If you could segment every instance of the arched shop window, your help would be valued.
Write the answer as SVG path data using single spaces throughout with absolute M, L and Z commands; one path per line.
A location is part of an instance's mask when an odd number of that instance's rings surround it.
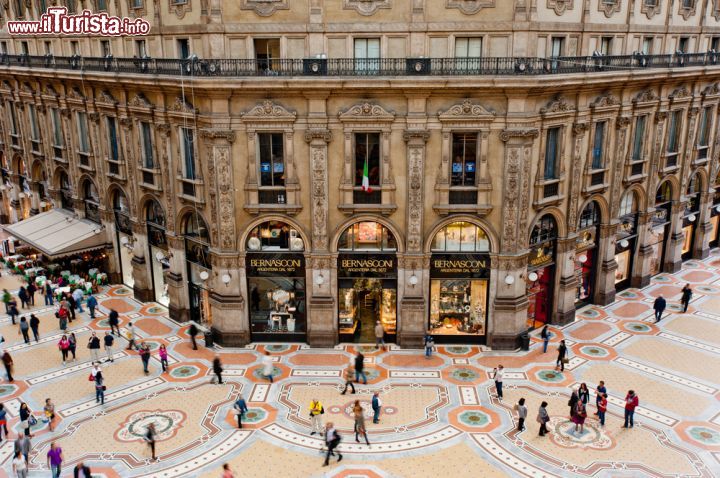
M 206 285 L 212 266 L 210 259 L 210 234 L 205 220 L 195 211 L 185 216 L 183 228 L 188 285 L 190 312 L 191 319 L 199 323 L 211 324 L 211 311 L 209 305 L 209 291 Z
M 356 342 L 368 342 L 374 337 L 374 329 L 378 323 L 382 326 L 387 340 L 395 341 L 397 318 L 397 241 L 390 229 L 378 222 L 363 221 L 350 225 L 341 235 L 338 242 L 338 260 L 337 258 L 339 337 L 341 341 Z
M 279 221 L 268 221 L 257 226 L 252 230 L 248 236 L 247 243 L 247 250 L 252 252 L 263 251 L 291 251 L 300 252 L 304 250 L 304 243 L 298 231 L 294 228 L 286 223 Z
M 648 243 L 652 249 L 650 256 L 650 275 L 653 276 L 663 272 L 664 268 L 668 239 L 671 233 L 672 209 L 672 199 L 673 193 L 670 181 L 666 181 L 657 188 L 654 207 L 655 211 L 651 218 L 651 224 L 650 235 Z
M 430 276 L 429 331 L 440 341 L 481 342 L 485 340 L 489 281 L 490 277 L 490 243 L 486 232 L 477 225 L 467 222 L 455 222 L 447 225 L 438 231 L 433 239 L 431 250 Z
M 576 305 L 592 303 L 595 290 L 595 279 L 597 270 L 598 258 L 598 233 L 601 220 L 600 207 L 596 201 L 590 201 L 584 208 L 580 215 L 578 227 L 578 237 L 576 241 L 575 260 L 575 272 L 578 283 L 576 295 Z
M 248 235 L 247 242 L 246 266 L 247 286 L 250 305 L 250 320 L 252 341 L 305 341 L 307 319 L 306 314 L 306 298 L 304 241 L 296 228 L 282 221 L 268 221 L 253 228 Z
M 210 237 L 207 225 L 202 217 L 194 211 L 186 217 L 184 223 L 184 235 L 185 241 L 186 259 L 207 269 L 211 269 L 211 266 L 209 257 Z
M 702 192 L 703 184 L 700 176 L 697 172 L 691 176 L 686 193 L 687 203 L 682 217 L 683 243 L 681 251 L 681 256 L 682 260 L 686 260 L 692 257 L 694 248 L 697 226 L 700 213 L 700 205 L 702 197 Z
M 623 196 L 620 204 L 619 213 L 619 224 L 615 239 L 615 260 L 617 264 L 617 268 L 615 272 L 615 282 L 616 290 L 622 290 L 630 286 L 631 280 L 634 257 L 637 244 L 637 234 L 638 214 L 637 199 L 635 191 L 628 191 Z
M 156 200 L 152 199 L 148 202 L 146 207 L 145 214 L 146 221 L 160 227 L 164 228 L 166 223 L 164 211 L 161 205 Z
M 353 224 L 346 229 L 340 237 L 338 244 L 338 251 L 397 251 L 397 243 L 395 237 L 389 229 L 380 223 L 367 221 Z
M 532 328 L 539 327 L 551 321 L 555 276 L 555 253 L 557 234 L 557 224 L 555 218 L 550 214 L 546 214 L 535 225 L 530 236 L 530 252 L 528 260 L 527 293 L 529 302 L 528 311 L 528 326 Z
M 166 222 L 166 217 L 163 209 L 159 202 L 154 199 L 150 199 L 146 204 L 145 209 L 145 217 L 147 229 L 149 253 L 150 255 L 153 288 L 155 301 L 165 306 L 169 306 L 169 297 L 168 286 L 165 281 L 164 272 L 170 268 L 168 256 L 168 247 L 165 228 Z
M 63 170 L 59 174 L 59 183 L 61 199 L 61 205 L 63 209 L 74 210 L 73 203 L 72 193 L 69 179 L 67 174 Z
M 99 207 L 100 199 L 96 188 L 92 181 L 88 180 L 84 183 L 83 192 L 83 196 L 85 211 L 85 218 L 97 223 L 101 222 L 100 218 Z

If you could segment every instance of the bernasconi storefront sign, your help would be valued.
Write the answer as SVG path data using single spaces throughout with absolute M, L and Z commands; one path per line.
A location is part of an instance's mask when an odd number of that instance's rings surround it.
M 304 277 L 305 273 L 304 255 L 300 254 L 271 254 L 248 254 L 246 258 L 246 273 L 248 277 Z
M 434 278 L 473 278 L 486 279 L 490 277 L 490 259 L 488 254 L 433 254 L 430 263 L 430 275 Z
M 395 255 L 372 254 L 340 254 L 338 257 L 338 277 L 353 277 L 376 278 L 394 278 L 397 274 L 397 261 Z

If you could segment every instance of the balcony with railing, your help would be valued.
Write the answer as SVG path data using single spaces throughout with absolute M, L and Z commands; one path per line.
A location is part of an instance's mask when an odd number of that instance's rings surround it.
M 161 58 L 119 58 L 40 55 L 42 56 L 0 54 L 0 67 L 13 67 L 86 72 L 131 73 L 151 75 L 213 77 L 278 77 L 311 76 L 345 77 L 388 76 L 486 76 L 509 75 L 555 75 L 559 74 L 605 72 L 716 66 L 720 60 L 720 52 L 656 55 L 639 54 L 595 57 L 585 56 L 542 58 L 532 57 L 427 58 L 326 59 L 322 58 L 294 59 L 274 59 L 270 62 L 266 59 L 183 59 Z

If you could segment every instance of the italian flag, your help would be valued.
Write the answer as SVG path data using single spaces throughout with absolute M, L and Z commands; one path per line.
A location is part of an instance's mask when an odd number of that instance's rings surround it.
M 372 188 L 370 187 L 369 180 L 368 162 L 367 158 L 366 158 L 363 169 L 362 186 L 362 190 L 366 192 L 366 193 L 370 193 L 372 192 Z

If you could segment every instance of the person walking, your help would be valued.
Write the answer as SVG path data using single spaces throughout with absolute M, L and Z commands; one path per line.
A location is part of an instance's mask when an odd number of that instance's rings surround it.
M 224 463 L 222 467 L 223 472 L 221 476 L 221 478 L 235 478 L 235 476 L 228 463 Z
M 318 400 L 315 397 L 311 402 L 309 410 L 310 410 L 311 430 L 312 428 L 310 435 L 318 434 L 322 435 L 324 428 L 322 422 L 322 414 L 324 414 L 324 409 L 322 403 Z
M 359 400 L 355 400 L 353 407 L 354 427 L 355 437 L 355 441 L 360 443 L 359 436 L 363 436 L 367 445 L 370 446 L 369 440 L 367 434 L 365 423 L 364 410 L 361 405 Z
M 199 332 L 199 331 L 194 321 L 191 321 L 190 325 L 188 329 L 188 333 L 190 337 L 192 345 L 192 349 L 194 350 L 198 350 L 196 341 L 196 337 Z
M 32 448 L 31 441 L 28 436 L 24 432 L 20 432 L 16 441 L 15 440 L 14 449 L 16 453 L 20 453 L 24 457 L 25 461 L 29 463 L 29 454 Z
M 157 460 L 156 455 L 156 432 L 154 424 L 152 422 L 148 424 L 144 438 L 148 446 L 151 453 L 151 457 L 153 460 Z
M 149 362 L 151 354 L 150 348 L 147 343 L 142 342 L 139 348 L 139 354 L 142 361 L 144 374 L 147 375 L 149 374 Z
M 30 342 L 29 334 L 29 330 L 30 330 L 29 324 L 25 317 L 22 317 L 19 322 L 19 328 L 18 335 L 22 334 L 24 342 L 27 344 Z
M 234 413 L 237 417 L 238 427 L 240 430 L 242 427 L 242 419 L 244 415 L 248 410 L 246 402 L 241 393 L 234 405 Z
M 9 305 L 12 297 L 10 293 L 7 289 L 3 289 L 3 291 L 2 300 L 5 305 L 5 309 L 7 314 L 9 314 Z
M 586 384 L 587 383 L 582 382 L 580 386 L 578 393 L 578 394 L 579 399 L 586 407 L 589 402 L 589 390 Z
M 601 428 L 605 426 L 605 416 L 607 409 L 607 393 L 602 393 L 599 398 L 601 399 L 597 402 L 598 413 L 597 413 L 599 420 Z
M 52 402 L 50 398 L 46 398 L 45 405 L 43 409 L 48 425 L 49 432 L 53 432 L 55 424 L 54 425 L 55 413 L 55 406 Z
M 219 384 L 223 384 L 222 374 L 223 370 L 222 364 L 221 362 L 220 355 L 216 354 L 213 360 L 213 373 L 215 374 L 217 383 Z
M 68 360 L 68 354 L 70 346 L 69 340 L 68 339 L 66 335 L 63 335 L 59 341 L 58 343 L 58 347 L 62 355 L 62 364 L 65 365 L 67 360 Z
M 83 313 L 84 311 L 82 307 L 82 302 L 84 295 L 84 294 L 82 290 L 83 289 L 77 288 L 72 292 L 72 298 L 74 302 L 74 304 L 76 308 L 79 313 Z
M 57 446 L 55 442 L 52 442 L 49 450 L 47 454 L 47 464 L 51 471 L 52 478 L 60 478 L 62 467 L 63 460 L 62 449 Z
M 371 404 L 373 411 L 373 423 L 378 425 L 381 411 L 382 402 L 379 396 L 379 391 L 375 391 L 371 400 Z
M 556 363 L 556 368 L 559 368 L 561 372 L 564 371 L 564 364 L 568 361 L 567 356 L 567 347 L 565 343 L 565 340 L 561 340 L 558 349 L 558 355 Z
M 572 416 L 572 420 L 575 425 L 574 431 L 578 433 L 578 428 L 581 435 L 584 433 L 584 423 L 587 416 L 586 408 L 582 401 L 577 401 L 574 412 Z
M 90 319 L 95 319 L 95 309 L 97 308 L 98 304 L 97 300 L 94 295 L 93 296 L 92 293 L 87 297 L 86 301 L 86 305 L 88 309 Z
M 32 421 L 34 420 L 32 413 L 28 406 L 26 402 L 21 402 L 19 410 L 20 427 L 24 429 L 24 432 L 27 437 L 32 438 L 31 429 L 33 425 Z
M 76 357 L 77 341 L 74 331 L 73 333 L 72 331 L 68 337 L 69 345 L 69 352 L 72 354 L 73 358 L 73 362 L 77 361 Z
M 167 371 L 168 367 L 168 355 L 166 347 L 164 344 L 160 344 L 158 351 L 158 353 L 160 360 L 163 374 Z
M 429 359 L 430 358 L 431 358 L 434 345 L 434 339 L 429 330 L 425 334 L 424 341 L 425 357 Z
M 127 335 L 128 345 L 126 349 L 127 350 L 133 350 L 135 347 L 135 338 L 136 340 L 135 330 L 132 322 L 129 322 L 127 328 Z
M 108 315 L 108 322 L 110 326 L 111 330 L 111 334 L 115 334 L 120 337 L 119 322 L 119 315 L 117 311 L 113 309 L 111 309 Z
M 334 426 L 333 422 L 328 422 L 325 429 L 325 441 L 327 448 L 326 456 L 324 461 L 323 466 L 328 466 L 330 456 L 335 456 L 334 450 L 336 449 L 340 442 L 341 438 Z M 343 456 L 342 454 L 338 452 L 338 463 L 342 460 Z
M 81 461 L 74 467 L 73 472 L 73 478 L 92 478 L 92 473 L 89 467 Z
M 598 385 L 596 389 L 596 405 L 599 410 L 599 404 L 603 395 L 607 393 L 607 389 L 605 385 L 604 381 L 600 380 Z M 597 416 L 600 413 L 596 413 Z
M 76 303 L 73 295 L 68 293 L 65 298 L 64 303 L 68 311 L 69 315 L 69 322 L 76 320 Z
M 114 336 L 107 330 L 103 339 L 104 345 L 105 350 L 107 355 L 107 361 L 114 362 L 114 352 L 113 348 L 114 344 Z
M 540 423 L 539 436 L 544 436 L 548 433 L 547 426 L 546 426 L 550 419 L 546 408 L 548 404 L 544 400 L 539 407 L 537 419 L 538 423 Z
M 571 396 L 568 402 L 568 405 L 570 409 L 570 417 L 572 417 L 574 413 L 576 406 L 580 399 L 579 400 L 579 395 L 578 390 L 573 389 Z
M 94 362 L 99 362 L 100 360 L 99 354 L 101 346 L 99 337 L 97 337 L 96 332 L 93 331 L 89 339 L 88 344 L 88 349 L 90 350 L 91 360 Z
M 385 345 L 384 336 L 385 332 L 383 327 L 380 321 L 378 320 L 375 325 L 374 332 L 376 340 L 376 348 L 381 349 L 385 352 Z
M 104 395 L 106 388 L 104 381 L 104 377 L 101 371 L 98 371 L 94 378 L 95 391 L 96 395 L 96 403 L 101 403 L 99 404 L 104 405 Z
M 11 299 L 9 306 L 9 314 L 11 318 L 12 324 L 14 325 L 16 324 L 16 320 L 19 315 L 20 314 L 15 301 Z
M 520 398 L 515 408 L 518 413 L 518 425 L 517 429 L 519 433 L 525 430 L 524 424 L 527 417 L 527 408 L 525 405 L 525 398 Z
M 498 367 L 493 369 L 493 377 L 495 384 L 498 400 L 502 402 L 503 396 L 503 391 L 502 387 L 503 383 L 504 369 L 503 365 L 499 364 Z
M 266 351 L 264 356 L 262 360 L 262 373 L 263 377 L 267 379 L 273 384 L 273 378 L 274 366 L 272 360 L 268 351 Z
M 14 367 L 14 362 L 10 354 L 5 350 L 2 355 L 2 359 L 3 363 L 5 369 L 8 382 L 13 382 L 14 380 L 12 375 Z
M 36 343 L 39 342 L 39 328 L 40 322 L 38 318 L 33 314 L 31 314 L 30 317 L 29 324 L 33 334 L 34 338 L 36 341 Z
M 54 299 L 52 285 L 50 281 L 46 280 L 44 287 L 44 298 L 45 304 L 46 306 L 50 306 L 54 305 Z
M 29 282 L 27 288 L 26 288 L 28 299 L 30 306 L 35 306 L 35 292 L 37 291 L 37 287 L 35 285 L 33 281 Z
M 683 313 L 687 312 L 690 301 L 692 297 L 693 292 L 691 288 L 689 283 L 686 283 L 682 290 L 681 303 L 683 307 Z
M 67 329 L 68 321 L 68 313 L 66 308 L 61 305 L 60 305 L 58 310 L 55 314 L 58 319 L 59 323 L 59 327 L 64 333 Z
M 26 478 L 28 473 L 27 468 L 27 460 L 20 451 L 16 450 L 12 462 L 12 468 L 14 473 L 17 478 Z
M 2 441 L 2 432 L 4 431 L 6 439 L 9 439 L 9 432 L 7 426 L 7 410 L 5 410 L 4 405 L 0 403 L 0 441 Z
M 629 390 L 625 398 L 625 415 L 624 428 L 630 428 L 634 427 L 634 414 L 635 410 L 639 404 L 639 399 L 633 390 Z
M 543 343 L 543 353 L 547 352 L 548 345 L 552 334 L 550 333 L 548 325 L 546 324 L 541 331 L 540 335 Z
M 355 382 L 360 383 L 360 377 L 364 378 L 363 379 L 363 384 L 367 384 L 367 377 L 364 371 L 364 355 L 359 350 L 355 358 Z
M 666 301 L 661 294 L 655 299 L 653 307 L 655 315 L 655 323 L 659 322 L 662 318 L 662 315 L 666 307 Z
M 101 368 L 99 363 L 97 362 L 93 362 L 93 365 L 90 372 L 89 379 L 90 381 L 94 381 L 94 379 L 97 375 L 97 374 L 101 372 Z
M 351 393 L 355 395 L 356 391 L 353 382 L 354 374 L 354 370 L 352 366 L 348 366 L 344 371 L 344 375 L 345 385 L 340 395 L 346 394 L 348 386 L 350 386 L 352 391 Z
M 17 295 L 18 297 L 21 302 L 21 307 L 24 308 L 22 309 L 27 308 L 29 299 L 28 298 L 27 292 L 24 286 L 21 286 L 18 291 Z

